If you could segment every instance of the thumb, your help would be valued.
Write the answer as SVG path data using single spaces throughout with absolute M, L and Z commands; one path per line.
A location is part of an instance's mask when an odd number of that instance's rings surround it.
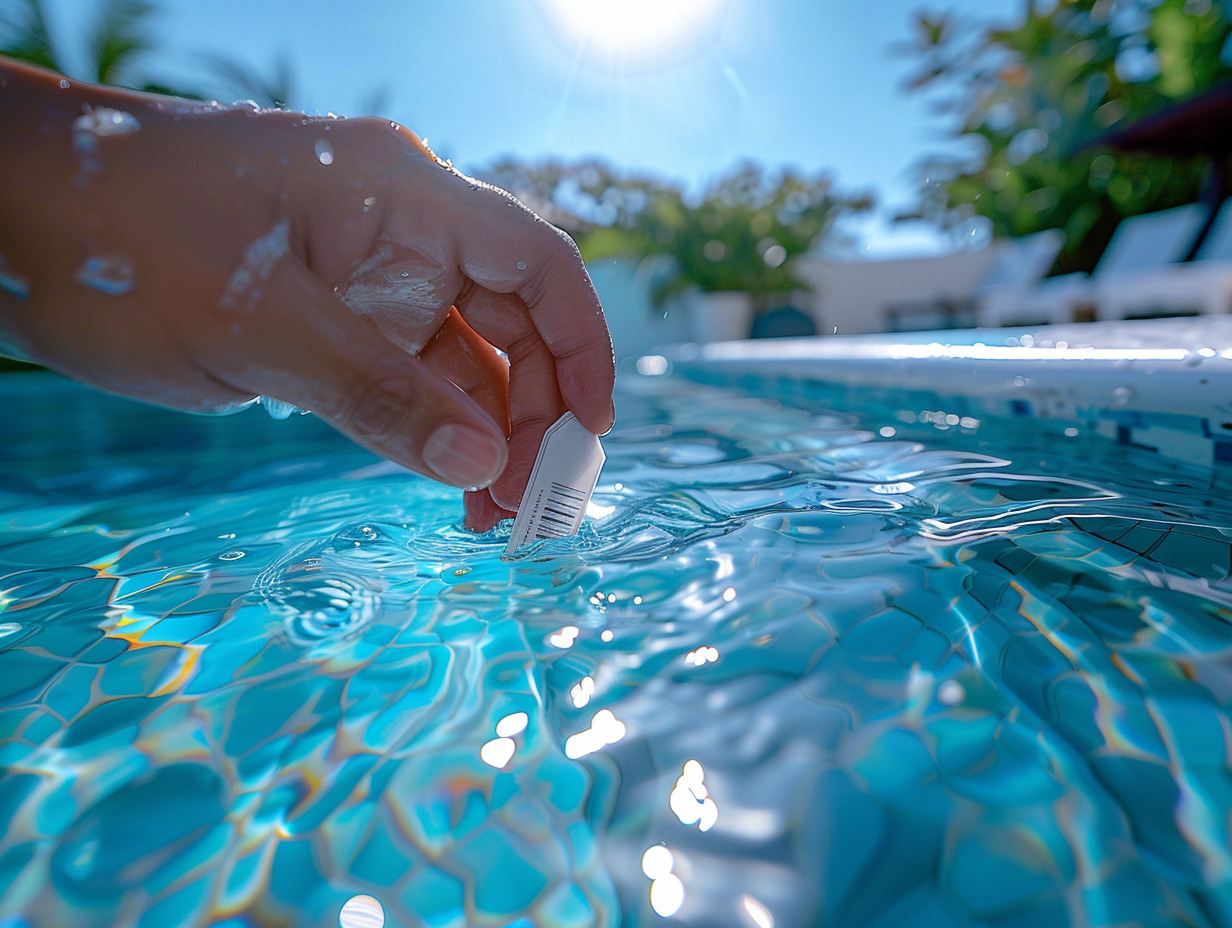
M 219 307 L 222 335 L 197 352 L 199 360 L 211 375 L 237 389 L 268 395 L 313 412 L 343 434 L 384 457 L 450 485 L 476 489 L 490 484 L 503 472 L 507 459 L 505 436 L 496 422 L 460 388 L 383 337 L 375 326 L 351 311 L 303 265 L 288 255 L 279 261 L 256 299 L 240 308 Z

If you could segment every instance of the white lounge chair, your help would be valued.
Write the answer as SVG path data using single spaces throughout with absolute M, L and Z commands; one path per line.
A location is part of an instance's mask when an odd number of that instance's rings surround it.
M 978 325 L 986 327 L 1018 324 L 1025 320 L 1020 318 L 1020 306 L 1034 298 L 1045 281 L 1041 280 L 1052 265 L 1064 242 L 1064 234 L 1058 229 L 1049 229 L 1038 233 L 995 241 L 991 247 L 997 250 L 991 267 L 975 291 Z
M 1183 315 L 1220 315 L 1232 312 L 1232 199 L 1221 208 L 1209 233 L 1193 261 L 1162 266 L 1109 278 L 1097 287 L 1098 318 L 1117 319 Z
M 1197 235 L 1205 214 L 1203 204 L 1188 204 L 1180 207 L 1126 218 L 1118 227 L 1092 274 L 1077 273 L 1042 279 L 1033 287 L 1023 287 L 989 303 L 988 325 L 1025 324 L 1033 325 L 1074 321 L 1079 311 L 1093 308 L 1100 318 L 1118 318 L 1099 314 L 1102 298 L 1112 298 L 1133 280 L 1145 279 L 1161 268 L 1181 261 Z

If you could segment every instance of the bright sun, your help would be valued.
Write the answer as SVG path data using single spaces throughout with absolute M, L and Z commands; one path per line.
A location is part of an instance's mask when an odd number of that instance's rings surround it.
M 650 59 L 701 43 L 712 33 L 725 0 L 550 0 L 551 9 L 563 32 L 590 52 L 600 57 L 628 59 Z

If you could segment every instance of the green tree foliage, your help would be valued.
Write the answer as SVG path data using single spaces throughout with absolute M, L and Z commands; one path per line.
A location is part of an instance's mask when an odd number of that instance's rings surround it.
M 151 48 L 153 43 L 146 25 L 155 7 L 144 0 L 109 0 L 100 7 L 95 26 L 90 37 L 90 50 L 94 73 L 88 77 L 96 83 L 123 85 L 134 84 L 139 87 L 146 83 L 137 70 L 141 59 Z
M 62 73 L 51 39 L 41 2 L 37 0 L 9 0 L 0 6 L 0 52 L 12 58 Z
M 288 55 L 282 54 L 274 60 L 272 70 L 267 74 L 248 64 L 219 55 L 208 55 L 204 58 L 232 98 L 250 100 L 263 107 L 285 109 L 294 107 L 296 81 L 293 68 Z
M 707 291 L 744 290 L 761 299 L 807 287 L 794 273 L 793 260 L 833 234 L 837 218 L 872 206 L 871 198 L 838 193 L 828 175 L 809 176 L 789 169 L 773 173 L 754 163 L 741 164 L 711 184 L 700 197 L 692 197 L 679 185 L 647 175 L 622 175 L 598 159 L 576 162 L 548 161 L 530 166 L 509 158 L 480 173 L 484 179 L 510 190 L 531 208 L 572 235 L 587 261 L 619 256 L 641 259 L 671 258 L 669 270 L 651 291 L 656 305 L 692 287 Z
M 678 193 L 654 200 L 644 219 L 649 254 L 666 253 L 675 260 L 676 272 L 655 288 L 651 295 L 657 304 L 694 286 L 705 291 L 743 290 L 760 299 L 808 287 L 795 273 L 795 260 L 834 233 L 835 222 L 840 216 L 872 207 L 871 197 L 841 195 L 827 175 L 810 176 L 789 169 L 773 173 L 754 163 L 746 163 L 716 180 L 696 202 Z
M 589 259 L 641 252 L 644 246 L 646 214 L 652 203 L 679 193 L 679 189 L 671 183 L 647 174 L 620 173 L 604 161 L 595 158 L 567 161 L 551 159 L 532 164 L 513 158 L 505 158 L 478 172 L 481 178 L 507 190 L 537 213 L 572 235 Z
M 180 96 L 199 96 L 193 93 L 173 89 L 149 78 L 143 70 L 143 61 L 155 45 L 149 23 L 156 11 L 155 5 L 147 0 L 102 0 L 84 36 L 88 58 L 81 73 L 75 76 L 95 83 L 120 86 L 157 93 L 173 93 Z M 69 74 L 62 52 L 50 33 L 42 0 L 0 0 L 0 54 L 64 74 Z
M 100 0 L 94 18 L 86 26 L 83 37 L 87 58 L 79 74 L 71 75 L 59 45 L 50 34 L 42 0 L 0 0 L 0 54 L 90 82 L 190 98 L 203 98 L 204 93 L 171 86 L 150 78 L 145 64 L 158 50 L 151 24 L 159 9 L 152 0 Z M 247 64 L 222 55 L 204 54 L 200 58 L 213 75 L 220 96 L 229 99 L 247 99 L 266 107 L 286 108 L 293 105 L 295 80 L 289 59 L 284 55 L 275 60 L 269 75 Z M 379 110 L 382 97 L 374 94 L 370 106 Z
M 994 27 L 949 13 L 916 13 L 911 41 L 904 51 L 917 61 L 908 87 L 930 96 L 934 104 L 953 119 L 954 134 L 968 144 L 967 157 L 929 158 L 921 163 L 922 193 L 910 218 L 928 218 L 951 230 L 965 229 L 978 216 L 990 221 L 995 236 L 1013 236 L 1055 227 L 1063 230 L 1067 240 L 1057 265 L 1058 272 L 1093 268 L 1121 218 L 1197 200 L 1206 167 L 1199 159 L 1176 160 L 1110 151 L 1095 144 L 1099 136 L 1232 78 L 1232 12 L 1217 0 L 1025 0 L 1022 20 L 1008 27 Z

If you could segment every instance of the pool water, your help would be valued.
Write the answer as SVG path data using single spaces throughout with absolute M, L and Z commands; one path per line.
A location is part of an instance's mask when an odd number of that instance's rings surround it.
M 459 529 L 460 496 L 350 446 L 310 416 L 274 422 L 256 410 L 217 420 L 140 407 L 40 375 L 13 375 L 0 384 L 6 427 L 0 471 L 0 927 L 73 926 L 729 926 L 1214 926 L 1232 924 L 1232 660 L 1232 514 L 1226 473 L 1195 470 L 1128 445 L 880 403 L 841 411 L 803 393 L 791 404 L 632 372 L 622 377 L 605 470 L 583 533 L 502 562 L 507 527 L 477 538 Z

